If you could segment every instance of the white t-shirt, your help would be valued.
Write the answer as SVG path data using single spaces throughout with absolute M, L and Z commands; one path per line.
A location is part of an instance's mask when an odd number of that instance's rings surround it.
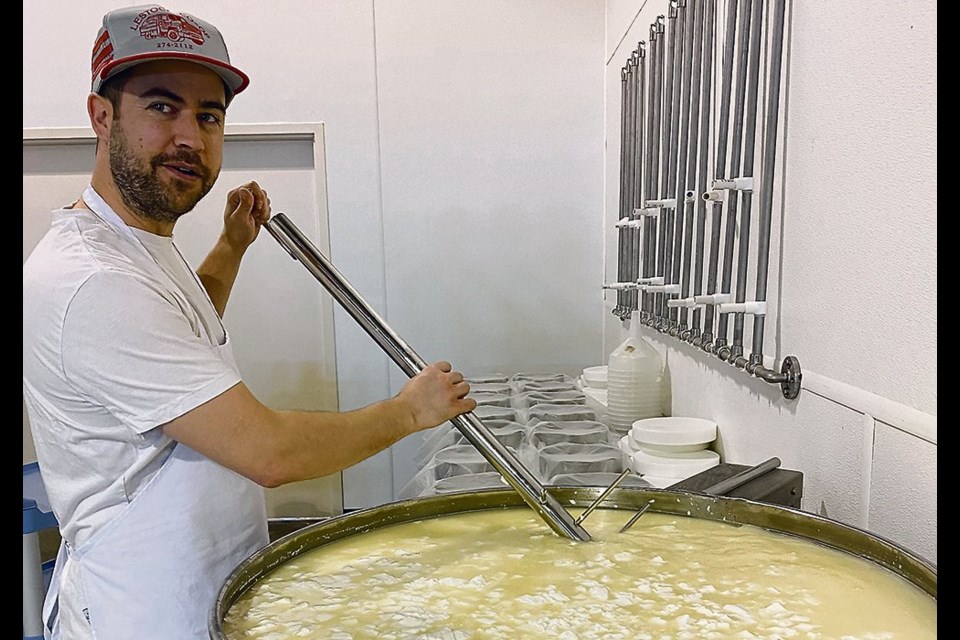
M 240 382 L 239 372 L 222 358 L 217 349 L 230 348 L 220 320 L 196 277 L 170 239 L 139 231 L 136 238 L 115 228 L 87 209 L 55 210 L 51 228 L 23 266 L 23 393 L 45 485 L 63 538 L 77 547 L 126 505 L 160 467 L 175 443 L 156 428 L 213 398 Z

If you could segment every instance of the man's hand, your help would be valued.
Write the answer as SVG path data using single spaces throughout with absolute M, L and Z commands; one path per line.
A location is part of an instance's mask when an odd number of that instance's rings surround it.
M 409 409 L 412 418 L 413 430 L 419 430 L 434 427 L 463 413 L 469 412 L 477 407 L 476 400 L 466 397 L 471 388 L 459 371 L 453 371 L 449 362 L 440 361 L 429 365 L 405 384 L 395 399 L 404 402 Z
M 257 182 L 250 181 L 228 192 L 224 215 L 224 226 L 221 238 L 228 246 L 232 250 L 242 255 L 246 249 L 257 237 L 261 226 L 269 220 L 271 214 L 270 201 L 265 190 L 261 188 Z

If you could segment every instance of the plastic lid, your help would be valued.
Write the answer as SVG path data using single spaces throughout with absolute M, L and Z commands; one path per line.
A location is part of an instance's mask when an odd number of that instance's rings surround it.
M 720 457 L 718 453 L 710 450 L 703 450 L 691 452 L 665 453 L 653 453 L 648 451 L 638 450 L 631 455 L 630 465 L 633 470 L 645 476 L 649 475 L 669 478 L 684 479 L 716 466 L 720 463 Z
M 604 365 L 600 366 L 595 366 L 584 368 L 582 374 L 583 381 L 591 388 L 606 388 L 607 384 L 608 370 L 608 366 Z
M 630 434 L 634 441 L 639 445 L 689 445 L 713 442 L 717 437 L 717 425 L 714 421 L 698 418 L 669 416 L 671 417 L 654 417 L 635 421 L 632 426 Z

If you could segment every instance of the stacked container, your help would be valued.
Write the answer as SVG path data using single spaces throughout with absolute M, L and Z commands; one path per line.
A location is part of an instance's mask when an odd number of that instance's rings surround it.
M 716 423 L 707 419 L 684 417 L 660 417 L 639 420 L 634 423 L 629 433 L 620 438 L 619 447 L 625 458 L 623 463 L 654 487 L 663 488 L 702 472 L 719 464 L 721 459 L 718 453 L 709 449 L 710 444 L 716 441 L 718 428 Z
M 613 432 L 623 435 L 630 430 L 634 422 L 641 419 L 661 416 L 661 361 L 659 353 L 652 345 L 637 337 L 629 337 L 610 354 L 607 370 L 607 406 L 606 417 L 607 423 Z

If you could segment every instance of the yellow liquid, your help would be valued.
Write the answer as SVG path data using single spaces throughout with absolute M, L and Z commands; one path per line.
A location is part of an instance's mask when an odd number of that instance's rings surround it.
M 387 527 L 319 547 L 286 562 L 250 588 L 229 610 L 222 627 L 230 640 L 308 638 L 339 640 L 382 639 L 459 640 L 583 640 L 725 640 L 778 639 L 829 640 L 922 640 L 936 637 L 937 600 L 902 578 L 873 563 L 808 541 L 748 526 L 649 512 L 624 534 L 618 531 L 633 512 L 598 508 L 584 523 L 594 540 L 588 543 L 574 542 L 550 532 L 530 509 L 509 509 L 447 516 Z

